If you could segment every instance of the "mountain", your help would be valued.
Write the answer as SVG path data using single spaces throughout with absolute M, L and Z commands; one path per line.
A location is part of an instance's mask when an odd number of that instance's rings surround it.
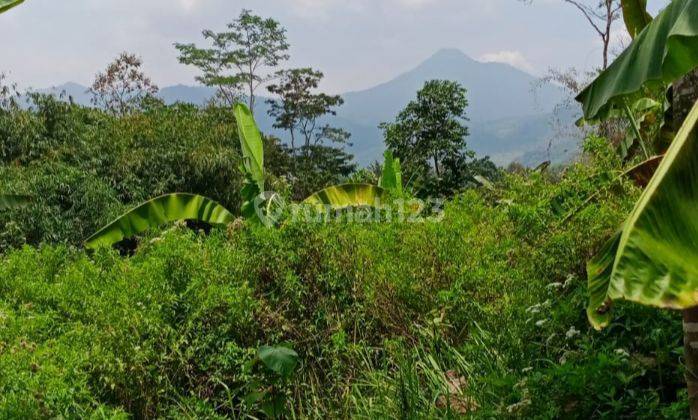
M 570 159 L 577 151 L 579 140 L 569 135 L 559 135 L 552 121 L 561 120 L 563 125 L 571 125 L 579 110 L 553 115 L 556 106 L 566 99 L 562 89 L 555 85 L 541 82 L 535 77 L 507 64 L 478 62 L 456 49 L 445 49 L 438 52 L 413 69 L 404 73 L 389 81 L 365 90 L 345 93 L 343 97 L 345 102 L 334 117 L 325 120 L 352 133 L 352 150 L 359 164 L 366 165 L 381 157 L 384 147 L 382 134 L 378 127 L 379 123 L 392 121 L 402 108 L 416 96 L 417 92 L 427 80 L 442 79 L 457 81 L 467 89 L 470 134 L 467 144 L 480 156 L 490 156 L 495 163 L 502 165 L 515 161 L 531 166 L 548 159 L 558 162 Z M 178 101 L 204 105 L 215 93 L 211 87 L 176 85 L 162 88 L 159 95 L 168 105 Z M 63 91 L 77 103 L 89 106 L 89 95 L 86 87 L 73 83 L 69 83 L 39 92 L 58 94 Z M 272 128 L 273 122 L 266 112 L 268 108 L 261 97 L 256 113 L 260 127 L 263 131 L 286 139 L 286 134 Z
M 565 100 L 565 93 L 558 87 L 548 83 L 541 83 L 539 79 L 507 64 L 478 62 L 456 49 L 446 49 L 438 52 L 415 68 L 387 82 L 366 90 L 344 94 L 345 103 L 338 113 L 339 118 L 352 124 L 337 124 L 351 131 L 353 124 L 365 133 L 365 137 L 353 136 L 354 150 L 358 161 L 364 162 L 380 155 L 383 146 L 381 133 L 375 128 L 380 122 L 392 121 L 399 112 L 415 95 L 427 80 L 440 79 L 457 81 L 467 89 L 470 134 L 468 145 L 480 156 L 489 155 L 497 164 L 505 165 L 512 161 L 518 160 L 527 165 L 536 165 L 541 162 L 524 159 L 527 155 L 535 159 L 544 152 L 554 135 L 553 112 L 556 106 Z M 557 160 L 566 160 L 575 150 L 572 144 L 570 153 L 560 155 Z M 575 139 L 561 138 L 560 142 L 570 144 Z M 564 122 L 573 121 L 571 117 Z

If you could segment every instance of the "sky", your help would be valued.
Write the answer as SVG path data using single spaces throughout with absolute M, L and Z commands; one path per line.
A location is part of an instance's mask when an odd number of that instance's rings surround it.
M 601 44 L 598 37 L 577 10 L 560 0 L 532 0 L 530 5 L 517 0 L 27 0 L 24 4 L 0 16 L 0 70 L 22 88 L 45 88 L 71 81 L 86 85 L 90 84 L 96 74 L 122 51 L 134 52 L 143 59 L 145 72 L 161 87 L 176 84 L 195 84 L 196 69 L 178 63 L 174 42 L 205 44 L 201 36 L 202 29 L 220 31 L 244 9 L 250 9 L 256 14 L 278 20 L 285 27 L 291 45 L 289 67 L 312 67 L 324 72 L 323 91 L 337 93 L 365 89 L 389 80 L 414 67 L 442 48 L 457 48 L 476 60 L 505 62 L 535 75 L 543 75 L 549 68 L 591 70 L 601 63 Z M 667 4 L 669 0 L 649 0 L 649 9 L 653 13 Z M 615 45 L 623 44 L 622 22 L 618 22 Z

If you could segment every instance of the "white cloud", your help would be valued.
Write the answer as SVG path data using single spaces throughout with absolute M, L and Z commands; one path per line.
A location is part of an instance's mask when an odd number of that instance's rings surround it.
M 535 68 L 525 57 L 520 51 L 505 50 L 497 52 L 487 53 L 480 56 L 480 61 L 487 62 L 495 62 L 508 64 L 519 69 L 529 73 L 535 73 Z
M 439 0 L 394 0 L 394 2 L 398 4 L 396 5 L 402 6 L 408 8 L 420 8 L 433 3 L 435 3 Z
M 180 7 L 186 11 L 190 11 L 192 10 L 199 5 L 200 5 L 201 1 L 199 0 L 178 0 Z

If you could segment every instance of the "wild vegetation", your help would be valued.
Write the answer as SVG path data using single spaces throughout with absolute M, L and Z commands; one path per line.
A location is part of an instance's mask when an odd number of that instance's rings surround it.
M 695 0 L 674 0 L 653 20 L 642 1 L 600 2 L 606 21 L 614 22 L 621 12 L 634 42 L 577 94 L 585 114 L 578 124 L 592 125 L 578 161 L 559 167 L 501 169 L 467 149 L 467 88 L 443 79 L 427 82 L 393 122 L 384 122 L 385 160 L 358 171 L 343 148 L 350 136 L 327 121 L 343 99 L 316 91 L 323 74 L 310 68 L 277 69 L 288 58 L 285 28 L 246 9 L 224 32 L 203 31 L 212 48 L 177 43 L 181 62 L 200 68 L 199 81 L 218 88 L 218 96 L 208 106 L 164 105 L 138 57 L 125 53 L 98 75 L 91 90 L 95 107 L 78 106 L 71 99 L 31 93 L 26 104 L 4 83 L 0 91 L 0 418 L 162 418 L 675 418 L 698 417 L 698 333 L 695 208 L 697 199 L 698 85 L 690 82 L 698 66 Z M 269 100 L 277 128 L 290 132 L 290 145 L 260 132 L 253 117 L 256 92 L 265 83 L 275 97 Z M 3 0 L 0 13 L 21 2 Z M 580 8 L 587 18 L 597 9 Z

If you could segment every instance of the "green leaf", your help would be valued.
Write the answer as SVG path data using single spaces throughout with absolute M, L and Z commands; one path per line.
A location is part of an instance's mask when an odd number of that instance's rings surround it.
M 473 177 L 475 181 L 485 188 L 489 190 L 495 190 L 494 186 L 490 180 L 485 177 L 481 175 L 476 175 Z
M 24 2 L 24 0 L 0 0 L 0 13 L 3 13 L 12 8 Z
M 4 210 L 8 209 L 22 206 L 28 203 L 32 199 L 28 196 L 8 194 L 0 194 L 0 210 Z
M 595 326 L 600 327 L 606 323 L 592 318 L 593 313 L 598 311 L 600 302 L 623 299 L 657 307 L 683 309 L 698 305 L 698 224 L 698 102 L 690 113 L 625 224 L 619 238 L 614 238 L 616 244 L 612 248 L 605 247 L 601 255 L 591 262 L 589 271 L 590 303 L 589 307 L 590 319 Z M 614 254 L 612 269 L 608 275 L 609 254 Z
M 382 188 L 374 185 L 366 184 L 344 184 L 342 185 L 332 186 L 315 193 L 303 201 L 302 204 L 316 206 L 321 209 L 328 207 L 333 210 L 339 210 L 351 207 L 377 207 L 389 201 L 389 192 Z
M 608 325 L 610 318 L 609 310 L 610 308 L 610 301 L 608 298 L 608 293 L 614 261 L 619 247 L 622 229 L 620 229 L 607 241 L 597 255 L 587 263 L 587 267 L 589 302 L 587 309 L 587 315 L 590 322 L 595 329 L 599 330 Z
M 282 377 L 287 378 L 294 372 L 299 360 L 299 356 L 294 350 L 284 347 L 261 346 L 258 350 L 258 357 L 266 367 Z
M 161 196 L 146 202 L 124 214 L 86 240 L 85 247 L 93 249 L 103 246 L 110 246 L 122 240 L 167 223 L 180 220 L 195 220 L 213 224 L 227 224 L 234 220 L 235 216 L 222 206 L 214 201 L 199 195 L 176 193 Z
M 612 109 L 627 103 L 633 103 L 642 93 L 643 88 L 652 88 L 665 83 L 672 83 L 698 66 L 698 19 L 698 0 L 674 0 L 638 35 L 624 52 L 586 88 L 575 98 L 583 104 L 584 116 L 587 120 L 607 117 Z
M 394 158 L 392 151 L 388 150 L 384 153 L 384 162 L 382 174 L 379 184 L 379 186 L 389 191 L 397 197 L 401 197 L 403 195 L 402 176 L 400 160 L 399 158 Z
M 628 31 L 632 38 L 635 38 L 652 20 L 652 16 L 646 11 L 647 4 L 647 0 L 621 0 L 621 4 L 623 12 L 623 17 Z
M 234 112 L 237 124 L 238 134 L 240 139 L 243 158 L 243 166 L 246 174 L 257 184 L 259 193 L 264 191 L 264 165 L 263 144 L 261 135 L 256 123 L 250 110 L 246 105 L 239 103 L 234 106 Z

